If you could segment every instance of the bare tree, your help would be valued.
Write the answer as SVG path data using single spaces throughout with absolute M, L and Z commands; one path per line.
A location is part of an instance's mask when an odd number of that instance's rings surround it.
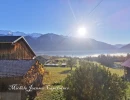
M 67 62 L 67 67 L 68 65 L 71 69 L 72 72 L 72 68 L 76 65 L 76 60 L 73 58 L 69 58 Z

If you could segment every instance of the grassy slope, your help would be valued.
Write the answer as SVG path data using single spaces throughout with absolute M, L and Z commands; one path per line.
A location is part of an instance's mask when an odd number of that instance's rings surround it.
M 67 75 L 68 73 L 69 75 L 70 69 L 70 68 L 55 67 L 45 67 L 46 70 L 50 72 L 50 74 L 45 76 L 44 77 L 44 82 L 42 83 L 47 84 L 52 84 L 56 82 L 59 82 L 64 79 Z M 39 94 L 36 98 L 35 100 L 51 100 L 50 95 L 52 95 L 52 91 L 50 90 L 45 89 L 40 92 L 39 93 Z M 115 69 L 109 68 L 109 70 L 113 73 L 115 73 L 119 75 L 120 76 L 122 76 L 124 71 L 121 69 Z M 130 90 L 130 88 L 127 92 L 128 96 L 130 91 Z M 74 71 L 74 68 L 73 69 Z
M 46 70 L 50 72 L 48 76 L 47 74 L 44 79 L 44 83 L 47 84 L 51 84 L 55 82 L 59 82 L 59 81 L 64 79 L 67 75 L 68 73 L 69 75 L 70 69 L 70 68 L 55 67 L 54 67 L 45 67 Z M 115 73 L 119 75 L 119 76 L 123 76 L 124 72 L 123 69 L 119 69 L 107 68 L 109 69 L 111 73 Z M 73 70 L 75 69 L 74 67 Z
M 111 73 L 115 73 L 120 76 L 123 76 L 124 74 L 124 70 L 119 67 L 120 68 L 110 68 L 106 66 L 103 66 L 108 69 L 109 69 Z M 101 66 L 102 66 L 102 65 L 96 62 L 92 62 Z
M 46 70 L 49 71 L 49 75 L 45 75 L 44 80 L 43 84 L 44 83 L 45 84 L 51 84 L 55 82 L 58 82 L 64 79 L 70 71 L 70 68 L 54 67 L 45 67 Z
M 116 73 L 117 75 L 122 76 L 124 75 L 124 70 L 122 69 L 117 69 L 109 68 L 109 69 L 111 73 Z
M 49 75 L 45 75 L 44 78 L 43 83 L 46 84 L 52 84 L 56 82 L 56 83 L 61 81 L 61 80 L 65 79 L 65 78 L 70 71 L 70 68 L 55 67 L 45 67 L 46 70 L 49 71 Z M 38 96 L 34 99 L 37 100 L 52 100 L 52 98 L 53 97 L 57 94 L 51 92 L 54 92 L 54 90 L 52 91 L 46 88 L 44 89 L 38 93 Z M 54 100 L 63 100 L 61 99 L 53 99 Z

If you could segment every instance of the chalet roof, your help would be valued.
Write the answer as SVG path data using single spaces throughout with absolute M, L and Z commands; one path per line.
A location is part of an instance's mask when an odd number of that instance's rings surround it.
M 127 60 L 121 64 L 121 65 L 125 67 L 129 67 L 130 69 L 130 59 Z
M 44 63 L 48 60 L 46 59 L 41 56 L 37 56 L 35 59 L 39 61 L 41 62 L 39 63 L 46 64 Z
M 7 43 L 11 43 L 15 41 L 16 40 L 22 36 L 0 36 L 0 42 Z
M 26 40 L 23 36 L 0 36 L 0 43 L 10 43 L 14 44 L 15 43 L 21 39 L 25 40 L 24 41 L 27 45 L 35 57 L 36 55 Z
M 34 66 L 35 60 L 0 60 L 0 77 L 15 77 L 24 76 L 27 72 L 32 66 L 33 64 Z

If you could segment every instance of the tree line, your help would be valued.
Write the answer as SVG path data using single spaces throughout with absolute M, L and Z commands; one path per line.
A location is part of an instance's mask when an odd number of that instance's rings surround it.
M 130 54 L 128 52 L 127 56 L 116 56 L 106 55 L 102 55 L 104 54 L 97 56 L 99 57 L 88 57 L 84 58 L 84 60 L 91 61 L 95 61 L 101 63 L 101 64 L 106 66 L 109 67 L 114 67 L 114 62 L 123 62 L 130 58 Z

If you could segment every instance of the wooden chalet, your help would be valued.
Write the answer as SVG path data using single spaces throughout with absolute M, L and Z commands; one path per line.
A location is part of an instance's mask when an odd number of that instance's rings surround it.
M 32 49 L 27 42 L 23 36 L 0 36 L 0 59 L 8 59 L 6 60 L 11 59 L 32 59 L 36 56 Z
M 35 90 L 28 92 L 25 90 L 10 90 L 9 87 L 10 85 L 17 84 L 27 87 L 31 86 L 36 87 L 42 87 L 43 75 L 44 73 L 43 64 L 42 64 L 37 60 L 39 59 L 34 59 L 36 55 L 35 54 L 32 49 L 27 42 L 24 37 L 20 36 L 0 36 L 0 100 L 26 100 L 26 95 L 24 94 L 28 94 L 29 98 L 29 100 L 34 100 L 34 98 L 36 95 L 36 91 Z
M 19 85 L 27 87 L 31 85 L 34 87 L 42 87 L 43 77 L 44 71 L 43 66 L 39 61 L 35 60 L 0 60 L 0 90 L 1 94 L 0 92 L 0 97 L 4 99 L 1 100 L 26 100 L 26 94 L 25 96 L 26 90 L 17 90 L 19 91 L 13 90 L 9 90 L 9 86 L 15 84 L 19 84 Z M 20 92 L 19 94 L 15 94 L 15 95 L 19 95 L 20 96 L 15 96 L 11 95 L 14 97 L 7 98 L 7 96 L 1 95 L 3 92 L 10 93 L 16 93 Z M 36 91 L 34 90 L 29 93 L 33 92 L 33 96 L 32 93 L 30 98 L 34 98 L 36 95 Z M 17 97 L 19 98 L 16 98 Z
M 121 64 L 124 68 L 124 74 L 125 80 L 126 78 L 129 82 L 130 80 L 130 59 L 126 60 L 125 62 Z

